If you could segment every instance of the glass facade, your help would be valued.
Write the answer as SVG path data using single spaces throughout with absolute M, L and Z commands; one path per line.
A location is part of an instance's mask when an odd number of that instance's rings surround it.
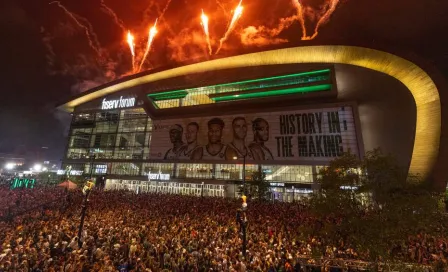
M 95 161 L 80 163 L 64 163 L 63 170 L 66 166 L 71 165 L 73 170 L 83 171 L 85 174 L 90 173 L 90 166 L 93 165 L 92 175 L 134 176 L 135 177 L 147 178 L 150 173 L 163 174 L 169 175 L 171 179 L 219 180 L 226 181 L 239 181 L 243 180 L 243 164 L 206 164 L 178 163 L 136 162 L 114 162 L 102 163 L 95 159 Z M 308 184 L 313 183 L 313 166 L 295 165 L 261 165 L 247 164 L 245 167 L 245 178 L 249 183 L 252 179 L 252 175 L 260 169 L 266 174 L 266 181 L 270 182 L 293 183 L 297 183 Z
M 77 114 L 73 117 L 71 130 L 69 136 L 69 142 L 67 154 L 67 159 L 87 159 L 94 154 L 96 159 L 147 159 L 149 152 L 149 143 L 151 135 L 152 123 L 142 108 L 133 109 L 105 111 L 94 113 L 85 113 Z
M 243 164 L 171 163 L 148 162 L 152 128 L 152 123 L 142 108 L 105 111 L 93 113 L 78 113 L 73 116 L 69 137 L 69 142 L 66 157 L 70 162 L 63 163 L 62 170 L 68 165 L 72 166 L 72 170 L 83 171 L 84 174 L 138 177 L 145 180 L 150 173 L 166 174 L 175 179 L 217 180 L 228 181 L 241 181 L 245 177 L 246 181 L 251 181 L 254 172 L 263 171 L 266 175 L 266 182 L 313 183 L 313 166 L 293 165 L 267 165 L 245 164 L 245 174 L 243 174 Z
M 152 100 L 155 107 L 160 109 L 181 107 L 210 104 L 222 101 L 254 98 L 267 95 L 272 96 L 296 93 L 304 93 L 316 91 L 327 91 L 331 89 L 331 84 L 326 84 L 310 87 L 305 87 L 311 84 L 329 82 L 331 78 L 331 69 L 323 69 L 314 71 L 277 76 L 215 85 L 209 86 L 162 92 L 148 94 L 148 97 Z M 223 94 L 229 94 L 243 91 L 251 91 L 243 96 L 229 95 L 220 95 Z M 266 92 L 272 88 L 282 89 L 280 90 Z

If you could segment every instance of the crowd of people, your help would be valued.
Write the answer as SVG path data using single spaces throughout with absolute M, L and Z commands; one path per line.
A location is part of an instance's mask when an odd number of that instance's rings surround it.
M 81 192 L 72 192 L 70 198 L 64 197 L 65 190 L 48 189 L 42 190 L 16 191 L 0 190 L 0 202 L 7 206 L 20 198 L 20 205 L 28 205 L 33 202 L 61 199 L 45 206 L 0 222 L 0 271 L 190 271 L 344 271 L 329 267 L 338 261 L 328 262 L 327 269 L 312 253 L 325 251 L 323 258 L 329 260 L 360 260 L 348 271 L 355 271 L 363 266 L 363 255 L 358 253 L 348 244 L 328 245 L 323 237 L 309 237 L 305 239 L 300 235 L 298 225 L 312 223 L 313 219 L 307 212 L 307 207 L 300 203 L 278 203 L 250 202 L 247 217 L 247 249 L 245 257 L 242 253 L 242 231 L 236 219 L 236 210 L 241 207 L 241 201 L 233 199 L 154 194 L 137 194 L 121 191 L 93 191 L 90 196 L 85 222 L 81 237 L 77 237 L 83 196 Z M 448 240 L 423 236 L 409 239 L 408 247 L 402 250 L 403 260 L 411 262 L 430 263 L 436 260 L 446 262 L 448 255 Z
M 4 218 L 14 214 L 22 213 L 27 211 L 58 200 L 65 197 L 64 191 L 59 188 L 49 187 L 43 187 L 37 188 L 33 190 L 10 190 L 9 183 L 4 186 L 0 186 L 0 218 Z

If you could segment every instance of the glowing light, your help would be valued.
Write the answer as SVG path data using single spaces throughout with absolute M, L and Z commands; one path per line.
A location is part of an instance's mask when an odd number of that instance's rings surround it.
M 42 169 L 42 165 L 40 164 L 35 164 L 33 168 L 35 170 L 33 171 L 40 172 Z
M 241 0 L 235 10 L 231 21 L 227 30 L 223 38 L 220 39 L 220 44 L 215 54 L 218 54 L 222 47 L 224 42 L 228 39 L 228 37 L 235 27 L 237 22 L 241 16 L 242 15 L 243 7 L 241 6 L 242 0 Z
M 135 70 L 135 51 L 134 36 L 130 33 L 132 32 L 128 31 L 127 38 L 127 42 L 129 46 L 132 58 L 132 65 L 133 73 Z
M 6 169 L 8 170 L 12 170 L 15 166 L 15 164 L 13 163 L 7 163 L 5 166 Z
M 157 33 L 156 24 L 157 26 L 157 18 L 153 26 L 151 27 L 149 31 L 147 44 L 144 55 L 140 64 L 138 71 L 141 71 L 143 65 L 148 55 L 152 44 L 155 36 Z
M 209 30 L 208 23 L 209 19 L 208 18 L 202 9 L 201 21 L 202 27 L 203 25 L 204 32 L 206 36 L 207 45 L 208 45 L 209 52 L 210 56 L 212 54 L 212 50 L 210 41 Z

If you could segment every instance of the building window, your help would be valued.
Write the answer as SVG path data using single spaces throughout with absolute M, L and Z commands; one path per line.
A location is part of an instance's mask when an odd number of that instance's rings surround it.
M 128 162 L 126 163 L 112 163 L 112 169 L 111 174 L 116 175 L 135 176 L 139 176 L 140 174 L 141 167 L 141 163 L 138 163 Z
M 313 182 L 312 170 L 312 166 L 290 165 L 284 166 L 286 165 L 263 165 L 262 170 L 266 175 L 266 180 L 272 182 L 286 182 L 309 183 Z

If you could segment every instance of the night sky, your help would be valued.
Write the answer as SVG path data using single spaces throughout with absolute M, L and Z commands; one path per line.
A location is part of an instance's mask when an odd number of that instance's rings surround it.
M 83 32 L 72 23 L 62 11 L 48 1 L 34 0 L 2 0 L 0 4 L 0 59 L 3 63 L 0 74 L 0 153 L 14 153 L 36 158 L 39 154 L 53 160 L 61 160 L 66 142 L 70 116 L 56 111 L 55 106 L 80 90 L 104 83 L 125 73 L 130 65 L 127 48 L 123 40 L 123 33 L 104 12 L 100 11 L 100 0 L 69 0 L 61 2 L 71 10 L 85 17 L 91 22 L 101 44 L 107 51 L 107 56 L 99 62 L 88 46 Z M 448 75 L 448 0 L 346 0 L 341 2 L 328 23 L 322 27 L 316 39 L 312 41 L 301 41 L 300 25 L 296 22 L 278 36 L 290 42 L 267 46 L 242 46 L 237 34 L 232 35 L 222 51 L 223 56 L 259 51 L 271 48 L 325 44 L 340 44 L 364 46 L 413 56 L 436 68 L 446 80 Z M 200 57 L 204 49 L 196 44 L 201 31 L 194 19 L 198 9 L 204 8 L 210 12 L 215 24 L 211 25 L 211 33 L 223 33 L 226 17 L 214 1 L 172 0 L 160 25 L 159 32 L 148 62 L 154 67 L 169 65 L 179 60 L 179 56 Z M 266 25 L 275 26 L 279 18 L 289 16 L 295 13 L 288 0 L 266 0 L 262 1 L 244 0 L 245 10 L 235 32 L 240 33 L 244 27 Z M 153 21 L 164 5 L 165 1 L 155 1 L 163 4 L 151 4 L 149 0 L 105 0 L 106 4 L 113 8 L 129 28 L 141 32 Z M 325 0 L 303 0 L 307 6 L 316 7 Z M 230 10 L 238 1 L 220 1 Z M 151 7 L 144 16 L 143 11 L 149 6 Z M 42 147 L 48 147 L 44 153 Z

